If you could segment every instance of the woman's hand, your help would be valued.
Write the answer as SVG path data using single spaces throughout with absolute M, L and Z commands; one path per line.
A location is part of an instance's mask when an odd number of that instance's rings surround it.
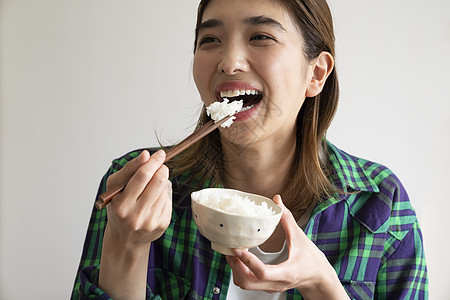
M 171 182 L 168 180 L 169 172 L 168 168 L 163 164 L 165 157 L 165 152 L 161 150 L 155 153 L 150 157 L 149 153 L 145 150 L 136 158 L 127 163 L 121 170 L 111 175 L 107 181 L 107 190 L 112 187 L 126 184 L 125 189 L 113 199 L 107 207 L 108 219 L 108 234 L 113 235 L 118 242 L 132 245 L 134 247 L 142 245 L 146 245 L 160 237 L 167 228 L 170 222 L 172 209 L 171 188 Z
M 255 255 L 247 251 L 235 250 L 235 256 L 227 256 L 227 260 L 233 271 L 234 283 L 243 289 L 250 290 L 262 290 L 270 293 L 277 292 L 282 292 L 294 288 L 298 289 L 301 294 L 307 299 L 349 299 L 334 270 L 324 255 L 305 234 L 302 229 L 298 226 L 292 214 L 283 204 L 279 195 L 274 197 L 274 201 L 281 206 L 283 213 L 280 221 L 286 236 L 286 245 L 289 251 L 289 258 L 284 262 L 277 265 L 266 265 L 259 260 Z
M 99 278 L 99 287 L 115 299 L 145 299 L 149 249 L 151 243 L 162 235 L 170 223 L 172 208 L 172 195 L 171 184 L 168 178 L 169 172 L 167 167 L 163 164 L 165 157 L 165 152 L 161 150 L 150 156 L 148 151 L 144 151 L 136 158 L 129 162 L 119 171 L 111 175 L 107 181 L 107 189 L 126 184 L 125 189 L 113 199 L 107 207 L 108 221 L 104 236 Z

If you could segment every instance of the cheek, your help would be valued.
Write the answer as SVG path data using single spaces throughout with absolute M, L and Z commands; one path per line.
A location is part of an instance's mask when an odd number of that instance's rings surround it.
M 280 91 L 289 98 L 293 98 L 297 100 L 304 99 L 306 94 L 307 78 L 306 74 L 307 74 L 305 65 L 304 65 L 302 60 L 298 59 L 294 59 L 290 58 L 281 58 L 277 61 L 273 63 L 272 68 L 272 74 L 278 74 L 278 77 L 273 77 L 276 81 Z
M 200 88 L 199 84 L 200 84 L 202 80 L 201 79 L 201 73 L 202 75 L 201 68 L 201 64 L 198 58 L 195 55 L 193 63 L 193 75 L 194 81 L 198 89 L 200 90 Z
M 200 93 L 205 92 L 204 89 L 208 87 L 212 76 L 214 72 L 214 63 L 212 58 L 208 56 L 199 54 L 195 54 L 193 64 L 193 74 L 194 80 L 198 89 Z
M 278 51 L 275 49 L 253 54 L 253 60 L 254 66 L 258 66 L 258 72 L 263 76 L 281 88 L 283 87 L 291 87 L 301 83 L 305 69 L 301 53 L 295 50 L 286 49 L 282 49 L 282 51 Z
M 277 58 L 267 59 L 264 70 L 265 75 L 270 85 L 271 98 L 273 97 L 274 102 L 270 104 L 270 109 L 273 110 L 280 121 L 294 125 L 297 117 L 298 112 L 303 104 L 306 93 L 306 70 L 302 60 L 299 58 L 292 55 L 284 55 L 272 56 Z

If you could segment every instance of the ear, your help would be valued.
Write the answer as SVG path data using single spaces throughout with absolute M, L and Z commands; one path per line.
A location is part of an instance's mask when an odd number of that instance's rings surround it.
M 318 95 L 322 90 L 327 78 L 333 69 L 334 65 L 334 57 L 328 52 L 324 51 L 319 54 L 315 61 L 312 65 L 313 70 L 312 71 L 313 73 L 310 81 L 308 85 L 306 93 L 306 97 L 314 97 Z

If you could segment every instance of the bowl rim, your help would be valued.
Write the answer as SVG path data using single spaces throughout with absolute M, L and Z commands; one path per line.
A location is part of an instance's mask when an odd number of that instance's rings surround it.
M 204 188 L 199 190 L 191 192 L 191 202 L 196 204 L 197 205 L 201 206 L 213 211 L 240 218 L 247 218 L 264 219 L 277 217 L 283 213 L 283 211 L 281 207 L 271 199 L 265 196 L 260 195 L 258 194 L 250 193 L 234 189 L 224 188 Z M 274 205 L 275 215 L 259 216 L 245 216 L 227 212 L 217 209 L 211 207 L 203 204 L 194 199 L 193 200 L 192 194 L 196 193 L 197 192 L 203 191 L 204 190 L 218 190 L 230 192 L 236 192 L 242 195 L 243 194 L 249 196 L 261 198 L 270 203 Z

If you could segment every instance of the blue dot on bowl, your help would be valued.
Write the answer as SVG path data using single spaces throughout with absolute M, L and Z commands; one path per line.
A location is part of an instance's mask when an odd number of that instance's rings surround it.
M 259 228 L 258 227 L 257 232 L 260 232 L 261 229 Z

